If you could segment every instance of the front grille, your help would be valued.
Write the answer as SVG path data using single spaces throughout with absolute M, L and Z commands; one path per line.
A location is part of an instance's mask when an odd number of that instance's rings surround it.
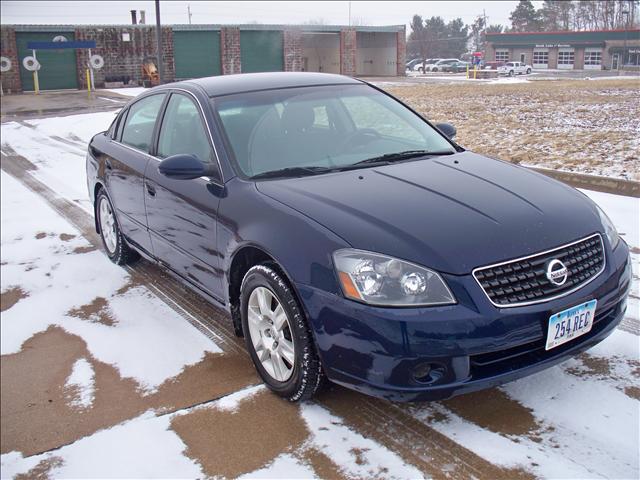
M 604 268 L 604 249 L 600 234 L 596 234 L 577 242 L 545 252 L 487 267 L 482 267 L 473 271 L 473 275 L 493 304 L 500 307 L 511 307 L 542 302 L 565 295 L 579 288 L 599 275 Z M 568 270 L 567 281 L 561 286 L 557 286 L 550 282 L 546 275 L 547 265 L 554 259 L 560 260 Z

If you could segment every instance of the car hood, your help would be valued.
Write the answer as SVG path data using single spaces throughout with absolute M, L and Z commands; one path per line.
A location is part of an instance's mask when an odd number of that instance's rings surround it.
M 453 155 L 357 170 L 307 177 L 257 182 L 258 191 L 304 214 L 328 228 L 355 248 L 387 254 L 452 274 L 466 274 L 476 267 L 523 256 L 553 248 L 602 230 L 596 206 L 577 190 L 528 169 L 468 152 Z M 295 242 L 295 232 L 286 232 L 291 238 Z

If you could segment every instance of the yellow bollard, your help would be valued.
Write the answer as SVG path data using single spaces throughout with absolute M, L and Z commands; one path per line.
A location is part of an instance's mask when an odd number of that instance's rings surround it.
M 469 79 L 469 66 L 467 63 L 466 68 L 466 78 Z
M 90 73 L 89 69 L 86 69 L 87 91 L 88 89 L 88 98 L 90 98 L 91 86 Z
M 33 74 L 33 78 L 34 84 L 35 94 L 39 94 L 39 83 L 37 71 L 34 71 Z
M 474 65 L 474 79 L 477 79 L 477 65 Z

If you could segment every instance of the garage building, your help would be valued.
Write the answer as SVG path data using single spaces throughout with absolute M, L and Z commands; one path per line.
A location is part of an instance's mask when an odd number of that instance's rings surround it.
M 532 65 L 534 69 L 620 70 L 640 70 L 640 30 L 636 29 L 624 30 L 590 31 L 540 32 L 486 34 L 485 61 L 518 61 Z
M 396 76 L 405 74 L 406 31 L 404 25 L 381 26 L 281 25 L 174 25 L 162 27 L 164 77 L 166 82 L 208 76 L 241 73 L 273 71 L 306 71 L 336 73 L 354 76 Z M 156 41 L 155 26 L 140 24 L 127 25 L 2 25 L 0 29 L 1 37 L 1 55 L 11 61 L 12 69 L 1 74 L 5 92 L 30 91 L 34 89 L 33 75 L 22 66 L 23 59 L 33 53 L 26 47 L 29 41 L 96 41 L 96 47 L 91 53 L 104 57 L 104 67 L 94 72 L 96 86 L 101 87 L 114 83 L 141 84 L 143 59 L 156 56 Z M 89 53 L 85 48 L 36 51 L 41 68 L 38 73 L 40 88 L 44 90 L 86 88 L 86 71 Z

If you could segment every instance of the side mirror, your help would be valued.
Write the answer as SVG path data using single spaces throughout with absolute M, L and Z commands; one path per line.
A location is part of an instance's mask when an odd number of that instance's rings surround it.
M 451 124 L 447 123 L 439 123 L 435 125 L 442 133 L 450 139 L 453 139 L 456 135 L 457 131 L 455 127 Z
M 158 168 L 161 174 L 171 179 L 188 180 L 198 178 L 204 176 L 212 176 L 216 174 L 216 170 L 214 166 L 200 161 L 196 156 L 189 154 L 175 154 L 161 161 Z

